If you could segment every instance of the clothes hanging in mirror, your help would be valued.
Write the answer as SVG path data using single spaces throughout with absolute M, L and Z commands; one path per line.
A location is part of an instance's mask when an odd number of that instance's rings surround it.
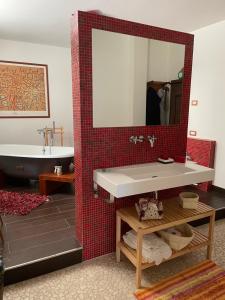
M 149 86 L 147 90 L 146 107 L 146 125 L 159 125 L 161 124 L 160 115 L 160 105 L 161 99 L 158 95 L 154 88 L 150 87 Z
M 166 83 L 163 87 L 159 89 L 157 93 L 160 98 L 161 98 L 160 107 L 160 124 L 163 125 L 167 125 L 169 124 L 170 110 L 170 83 Z

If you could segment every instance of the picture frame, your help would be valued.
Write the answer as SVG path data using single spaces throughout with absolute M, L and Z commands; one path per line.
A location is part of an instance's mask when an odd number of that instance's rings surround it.
M 46 64 L 42 64 L 22 62 L 8 61 L 0 60 L 0 118 L 50 118 L 49 90 L 48 71 L 48 67 Z

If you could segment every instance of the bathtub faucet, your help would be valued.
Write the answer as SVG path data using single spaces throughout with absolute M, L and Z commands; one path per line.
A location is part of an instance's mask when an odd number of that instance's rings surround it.
M 50 134 L 50 146 L 54 146 L 54 129 L 51 129 L 49 130 Z
M 46 151 L 45 147 L 46 133 L 46 128 L 41 128 L 43 129 L 37 129 L 38 135 L 39 133 L 42 137 L 43 135 L 43 146 L 42 151 L 44 155 Z
M 43 128 L 39 129 L 37 129 L 37 131 L 42 137 L 43 135 L 43 155 L 46 151 L 46 146 L 49 146 L 49 152 L 51 156 L 52 148 L 54 145 L 54 134 L 56 133 L 56 129 L 59 129 L 55 127 L 55 123 L 53 120 L 53 127 L 47 127 L 47 126 Z M 48 135 L 50 138 L 50 142 L 48 142 Z
M 51 156 L 52 153 L 52 148 L 54 145 L 54 128 L 52 129 L 48 129 L 48 134 L 49 132 L 50 137 L 49 150 Z

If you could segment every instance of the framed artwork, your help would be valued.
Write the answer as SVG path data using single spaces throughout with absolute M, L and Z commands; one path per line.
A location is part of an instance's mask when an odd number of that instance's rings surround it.
M 48 66 L 43 64 L 36 64 L 20 62 L 0 61 L 0 118 L 49 118 L 50 116 L 49 98 L 48 75 Z

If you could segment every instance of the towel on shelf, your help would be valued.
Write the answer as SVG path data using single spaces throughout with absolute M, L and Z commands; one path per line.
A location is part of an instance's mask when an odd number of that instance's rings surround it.
M 153 262 L 157 265 L 159 265 L 164 259 L 168 259 L 172 254 L 172 250 L 171 250 L 170 246 L 154 233 L 150 233 L 152 234 L 147 234 L 143 236 L 142 252 L 142 256 L 144 260 L 144 262 L 148 262 L 151 263 Z M 124 236 L 123 234 L 123 239 L 126 244 L 133 249 L 137 249 L 137 235 L 135 231 L 133 230 L 129 230 Z

